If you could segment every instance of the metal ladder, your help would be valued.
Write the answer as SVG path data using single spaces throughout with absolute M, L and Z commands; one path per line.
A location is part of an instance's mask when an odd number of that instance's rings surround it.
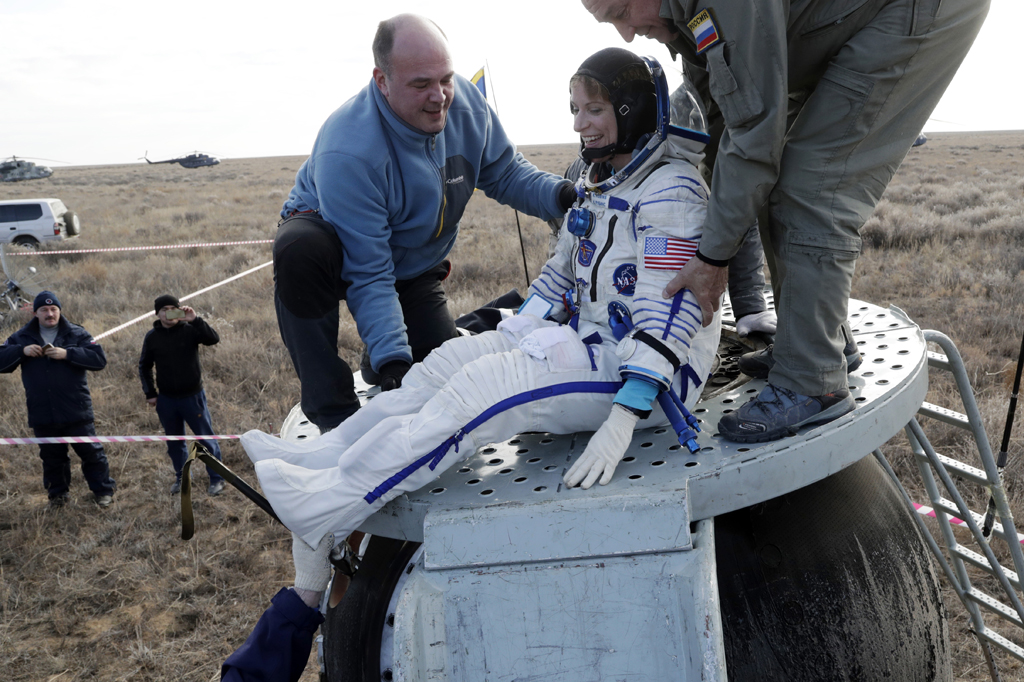
M 962 359 L 953 342 L 946 335 L 930 330 L 923 330 L 925 341 L 938 345 L 945 354 L 928 352 L 929 370 L 942 370 L 953 374 L 965 414 L 925 402 L 905 429 L 938 525 L 938 533 L 946 549 L 944 553 L 881 451 L 877 448 L 873 454 L 899 488 L 945 576 L 968 612 L 971 631 L 977 636 L 993 680 L 999 682 L 1000 678 L 990 648 L 995 647 L 1024 662 L 1024 649 L 988 627 L 985 621 L 986 614 L 998 616 L 1024 630 L 1024 605 L 1019 594 L 1022 588 L 1019 576 L 1024 575 L 1024 555 L 997 464 L 992 452 Z M 919 422 L 920 417 L 935 419 L 970 432 L 975 440 L 982 465 L 981 469 L 949 456 L 936 453 Z M 987 540 L 983 534 L 984 515 L 969 510 L 953 478 L 979 486 L 991 495 L 997 519 Z M 968 565 L 994 576 L 1002 590 L 1002 595 L 988 594 L 971 581 Z M 1013 569 L 1000 565 L 989 542 L 996 537 L 1005 544 L 1012 562 Z M 954 523 L 970 530 L 973 548 L 960 543 L 953 528 Z

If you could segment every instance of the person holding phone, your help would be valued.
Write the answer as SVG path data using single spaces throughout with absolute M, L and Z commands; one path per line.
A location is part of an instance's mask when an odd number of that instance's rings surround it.
M 85 371 L 100 371 L 107 365 L 105 353 L 88 332 L 62 315 L 61 302 L 53 292 L 43 291 L 34 298 L 33 319 L 9 337 L 0 349 L 0 373 L 10 373 L 20 366 L 27 399 L 28 422 L 36 437 L 96 437 L 91 397 Z M 51 507 L 61 507 L 70 501 L 71 469 L 67 443 L 41 443 L 39 454 L 43 464 L 43 479 Z M 81 461 L 81 470 L 100 508 L 111 505 L 116 485 L 110 475 L 108 462 L 102 444 L 84 442 L 71 445 Z
M 147 402 L 156 409 L 166 435 L 184 435 L 186 422 L 196 436 L 214 435 L 202 381 L 202 369 L 198 351 L 199 345 L 210 346 L 219 343 L 219 334 L 188 306 L 181 306 L 177 298 L 168 293 L 156 298 L 154 304 L 157 319 L 145 337 L 139 361 L 139 374 Z M 172 495 L 180 492 L 182 471 L 187 455 L 185 441 L 168 441 L 167 449 L 177 478 L 169 490 Z M 208 467 L 209 482 L 208 495 L 218 496 L 224 488 L 224 479 Z M 219 460 L 221 456 L 217 441 L 199 438 L 200 442 Z M 156 383 L 153 379 L 154 365 L 156 369 Z

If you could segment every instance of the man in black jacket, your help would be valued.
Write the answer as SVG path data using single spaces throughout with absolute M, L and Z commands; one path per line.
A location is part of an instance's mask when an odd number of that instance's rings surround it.
M 198 345 L 211 346 L 219 342 L 219 335 L 188 306 L 181 307 L 176 297 L 166 294 L 155 299 L 155 311 L 158 318 L 145 337 L 139 362 L 139 374 L 147 402 L 155 408 L 167 435 L 185 435 L 185 422 L 197 436 L 214 435 L 202 381 L 202 370 L 198 353 Z M 172 495 L 180 492 L 182 469 L 187 458 L 186 447 L 184 441 L 168 441 L 167 447 L 176 475 L 176 480 L 170 490 Z M 224 481 L 216 472 L 207 468 L 210 479 L 208 493 L 212 496 L 220 494 L 224 487 Z M 217 441 L 200 439 L 201 443 L 219 460 L 221 456 Z M 153 368 L 155 364 L 158 382 L 153 382 Z
M 10 373 L 19 366 L 26 393 L 29 423 L 37 437 L 96 437 L 91 397 L 86 376 L 86 370 L 99 371 L 107 365 L 104 351 L 83 328 L 70 322 L 61 315 L 61 303 L 53 292 L 43 291 L 33 301 L 34 318 L 8 338 L 0 350 L 0 373 Z M 115 486 L 102 445 L 95 443 L 75 443 L 71 446 L 80 458 L 82 472 L 100 508 L 111 505 Z M 39 445 L 45 483 L 51 507 L 59 507 L 68 502 L 71 473 L 67 443 Z

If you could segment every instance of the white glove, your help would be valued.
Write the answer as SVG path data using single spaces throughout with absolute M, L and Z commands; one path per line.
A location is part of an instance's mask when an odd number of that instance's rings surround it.
M 746 315 L 739 319 L 736 326 L 738 335 L 742 338 L 747 337 L 750 333 L 759 332 L 770 334 L 775 334 L 777 329 L 777 316 L 774 309 L 769 309 L 759 313 Z
M 575 330 L 568 326 L 554 325 L 537 329 L 519 341 L 519 349 L 525 354 L 538 360 L 547 361 L 551 369 L 558 371 L 579 370 L 589 370 L 591 366 L 590 356 L 584 344 Z
M 632 439 L 633 429 L 640 416 L 618 404 L 613 404 L 612 410 L 608 418 L 591 438 L 586 449 L 565 475 L 563 480 L 569 488 L 580 485 L 583 489 L 588 489 L 600 478 L 600 485 L 608 484 Z
M 501 332 L 514 344 L 518 344 L 520 340 L 535 330 L 542 327 L 552 325 L 533 315 L 527 314 L 517 314 L 503 319 L 497 326 L 497 330 Z
M 293 533 L 292 553 L 295 570 L 295 591 L 308 606 L 315 607 L 330 581 L 331 573 L 331 566 L 329 562 L 330 553 L 334 543 L 334 536 L 330 533 L 322 537 L 317 547 L 313 549 L 298 536 Z

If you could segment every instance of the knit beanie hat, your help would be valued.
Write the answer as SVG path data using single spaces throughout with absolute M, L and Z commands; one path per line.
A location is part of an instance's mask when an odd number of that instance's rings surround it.
M 169 294 L 165 294 L 156 298 L 154 304 L 155 312 L 159 313 L 160 309 L 166 306 L 171 305 L 175 307 L 180 307 L 179 299 Z
M 62 308 L 60 301 L 55 294 L 49 291 L 41 291 L 35 298 L 33 304 L 33 312 L 36 312 L 41 306 L 53 305 L 57 306 L 59 309 Z

